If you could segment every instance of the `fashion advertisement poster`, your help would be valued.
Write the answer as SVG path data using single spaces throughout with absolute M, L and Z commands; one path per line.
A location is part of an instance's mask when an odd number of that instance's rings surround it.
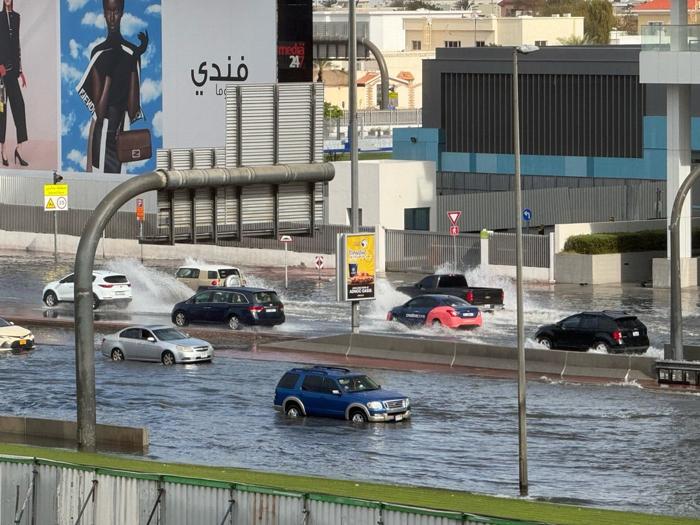
M 68 171 L 82 171 L 98 173 L 140 173 L 155 169 L 155 151 L 161 147 L 163 132 L 161 36 L 161 5 L 159 0 L 60 0 L 61 94 L 61 169 Z
M 58 55 L 47 51 L 55 49 L 58 30 L 58 7 L 56 2 L 38 2 L 30 0 L 2 0 L 0 15 L 0 78 L 2 82 L 0 89 L 0 169 L 37 170 L 48 170 L 57 168 L 58 150 L 58 125 L 59 105 L 57 73 L 58 69 Z

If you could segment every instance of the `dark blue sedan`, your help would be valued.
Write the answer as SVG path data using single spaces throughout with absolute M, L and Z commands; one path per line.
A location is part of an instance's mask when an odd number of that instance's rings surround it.
M 387 320 L 400 322 L 406 325 L 413 325 L 444 326 L 450 328 L 465 328 L 478 327 L 482 325 L 482 316 L 480 310 L 462 299 L 450 295 L 432 294 L 425 294 L 412 299 L 400 306 L 394 308 L 387 315 Z
M 285 322 L 284 306 L 275 291 L 257 288 L 239 288 L 211 287 L 197 292 L 193 297 L 174 306 L 171 314 L 172 322 L 180 328 L 190 323 L 204 323 L 225 324 L 235 331 L 245 325 L 253 325 L 274 326 Z

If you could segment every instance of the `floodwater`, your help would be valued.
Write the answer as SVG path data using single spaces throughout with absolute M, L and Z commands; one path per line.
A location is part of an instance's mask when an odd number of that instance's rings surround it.
M 358 425 L 326 419 L 289 420 L 272 410 L 272 398 L 277 379 L 292 363 L 242 359 L 225 350 L 218 350 L 213 364 L 166 367 L 157 364 L 115 363 L 96 355 L 98 421 L 148 428 L 152 439 L 148 457 L 173 461 L 244 467 L 254 469 L 449 488 L 514 497 L 518 495 L 517 390 L 516 381 L 451 374 L 376 370 L 371 372 L 383 386 L 406 393 L 412 400 L 414 419 L 406 423 Z M 528 441 L 530 495 L 535 499 L 655 513 L 700 516 L 700 472 L 696 467 L 700 444 L 700 395 L 647 392 L 634 384 L 576 385 L 532 381 L 528 387 Z M 3 404 L 2 413 L 71 419 L 75 417 L 75 375 L 73 333 L 45 327 L 36 330 L 39 349 L 29 354 L 0 359 L 0 393 L 12 392 L 11 401 Z M 648 326 L 652 347 L 647 354 L 659 356 L 668 336 L 668 291 L 638 287 L 527 285 L 525 298 L 526 334 L 531 337 L 536 327 L 581 310 L 622 309 L 635 313 Z M 285 303 L 288 322 L 273 331 L 287 334 L 320 335 L 348 331 L 350 306 L 336 302 L 332 273 L 318 275 L 308 270 L 290 270 L 289 290 L 285 290 L 283 269 L 247 270 L 250 285 L 276 288 Z M 414 282 L 420 276 L 392 274 L 378 284 L 378 300 L 362 305 L 362 331 L 378 333 L 410 333 L 496 344 L 515 344 L 514 286 L 511 280 L 477 271 L 467 273 L 472 284 L 505 288 L 506 309 L 486 316 L 482 329 L 455 334 L 429 329 L 412 330 L 384 321 L 387 310 L 407 299 L 393 288 L 403 282 Z M 98 262 L 96 266 L 124 272 L 133 283 L 134 301 L 126 312 L 106 309 L 98 315 L 108 319 L 167 322 L 172 305 L 192 293 L 171 278 L 175 268 L 185 261 L 167 261 L 145 266 L 134 260 Z M 0 253 L 0 316 L 48 312 L 40 303 L 43 284 L 71 272 L 72 261 L 18 253 Z M 683 291 L 685 342 L 698 344 L 700 329 L 696 289 Z M 73 316 L 69 305 L 50 312 L 60 317 Z

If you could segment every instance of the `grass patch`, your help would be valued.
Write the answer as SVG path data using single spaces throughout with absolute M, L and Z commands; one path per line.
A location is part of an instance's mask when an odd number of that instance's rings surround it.
M 378 151 L 374 152 L 358 152 L 358 160 L 371 160 L 392 159 L 394 154 L 390 151 Z M 342 161 L 350 161 L 350 153 L 327 153 L 329 154 L 324 154 L 325 160 L 329 162 Z
M 554 525 L 679 525 L 700 524 L 700 520 L 605 510 L 495 497 L 450 490 L 338 480 L 317 477 L 276 474 L 229 467 L 212 467 L 131 459 L 112 455 L 83 453 L 59 449 L 33 447 L 0 443 L 0 454 L 39 458 L 87 466 L 131 471 L 141 473 L 170 475 L 255 485 L 295 492 L 323 494 L 429 508 L 430 509 L 463 512 L 501 518 L 541 522 Z

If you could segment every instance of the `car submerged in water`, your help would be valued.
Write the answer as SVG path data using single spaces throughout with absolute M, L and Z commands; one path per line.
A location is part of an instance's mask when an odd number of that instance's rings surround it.
M 387 315 L 387 320 L 399 322 L 408 326 L 426 325 L 435 327 L 442 326 L 450 328 L 473 328 L 482 326 L 483 320 L 479 308 L 473 306 L 464 300 L 450 295 L 432 294 L 416 297 L 399 306 L 392 309 Z

